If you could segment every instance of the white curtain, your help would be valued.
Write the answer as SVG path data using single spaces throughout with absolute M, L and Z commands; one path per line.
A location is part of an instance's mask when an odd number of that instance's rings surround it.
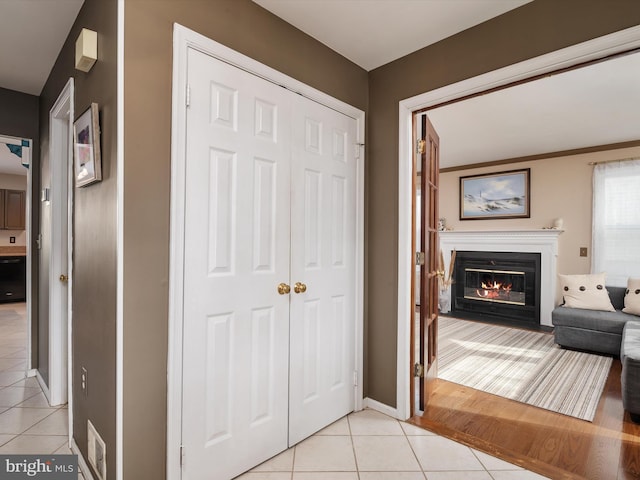
M 611 162 L 596 165 L 594 169 L 593 182 L 593 218 L 592 241 L 592 273 L 607 272 L 607 285 L 626 286 L 628 277 L 640 278 L 640 159 Z

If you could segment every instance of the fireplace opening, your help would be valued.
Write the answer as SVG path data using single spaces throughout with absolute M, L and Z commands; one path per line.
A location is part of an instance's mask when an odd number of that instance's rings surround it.
M 511 324 L 531 328 L 538 328 L 540 324 L 540 253 L 458 251 L 454 271 L 454 281 L 452 287 L 452 314 L 467 318 Z
M 511 271 L 490 270 L 473 268 L 465 268 L 465 283 L 464 298 L 472 300 L 519 305 L 526 305 L 524 288 L 525 278 L 525 272 Z

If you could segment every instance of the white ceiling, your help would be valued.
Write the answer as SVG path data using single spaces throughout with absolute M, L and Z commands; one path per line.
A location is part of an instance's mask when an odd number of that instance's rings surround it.
M 532 0 L 252 0 L 368 71 L 378 67 L 527 3 Z
M 6 143 L 0 141 L 0 174 L 6 174 L 26 176 L 27 174 L 27 169 L 21 163 L 21 158 L 16 155 L 11 153 Z
M 635 53 L 555 75 L 428 111 L 428 115 L 440 137 L 441 168 L 493 161 L 640 140 L 640 53 Z
M 40 94 L 51 70 L 84 0 L 0 0 L 0 17 L 2 21 L 0 34 L 0 87 L 35 95 Z

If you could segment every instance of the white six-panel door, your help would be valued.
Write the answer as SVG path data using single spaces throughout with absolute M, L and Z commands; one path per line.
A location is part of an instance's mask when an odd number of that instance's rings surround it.
M 290 444 L 294 444 L 353 410 L 354 401 L 355 271 L 355 219 L 356 197 L 355 184 L 356 166 L 355 161 L 356 133 L 355 120 L 298 95 L 294 103 L 293 122 L 292 201 L 291 214 L 291 281 L 306 285 L 306 292 L 292 295 L 290 328 L 291 332 L 290 431 Z
M 355 121 L 246 72 L 190 48 L 188 58 L 189 105 L 187 109 L 186 150 L 184 268 L 182 442 L 186 452 L 183 479 L 231 479 L 353 410 L 355 252 Z M 289 294 L 278 293 L 280 282 L 292 286 Z M 295 282 L 306 283 L 306 292 L 294 293 Z
M 190 106 L 187 112 L 187 129 L 185 229 L 183 388 L 183 443 L 189 456 L 183 468 L 187 478 L 230 478 L 287 447 L 288 379 L 282 372 L 288 372 L 289 298 L 278 294 L 276 286 L 289 278 L 289 210 L 290 160 L 288 126 L 290 100 L 283 89 L 191 50 L 189 57 Z

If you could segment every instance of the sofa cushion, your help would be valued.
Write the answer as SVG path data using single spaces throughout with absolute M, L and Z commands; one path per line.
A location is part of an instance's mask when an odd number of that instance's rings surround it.
M 627 357 L 640 361 L 640 321 L 631 320 L 625 325 L 622 342 L 620 356 L 621 360 L 623 360 Z
M 616 310 L 622 310 L 624 307 L 624 300 L 626 289 L 626 287 L 619 287 L 607 286 L 607 288 L 611 302 L 613 306 Z
M 605 273 L 585 275 L 559 275 L 560 283 L 565 307 L 614 312 L 615 310 L 611 303 L 608 292 L 605 286 Z
M 611 333 L 621 335 L 624 328 L 625 323 L 630 320 L 637 320 L 637 317 L 617 311 L 612 312 L 595 310 L 567 308 L 566 306 L 555 307 L 552 313 L 552 322 L 555 327 L 573 327 Z
M 607 355 L 620 356 L 621 334 L 605 332 L 568 326 L 559 326 L 554 329 L 554 336 L 555 342 L 559 345 L 574 349 L 582 350 L 606 354 Z
M 640 321 L 631 320 L 625 326 L 622 340 L 620 356 L 622 365 L 621 379 L 622 399 L 625 410 L 629 411 L 634 422 L 640 422 Z
M 640 316 L 640 278 L 629 278 L 628 281 L 626 292 L 624 300 L 624 307 L 622 311 L 626 313 Z

